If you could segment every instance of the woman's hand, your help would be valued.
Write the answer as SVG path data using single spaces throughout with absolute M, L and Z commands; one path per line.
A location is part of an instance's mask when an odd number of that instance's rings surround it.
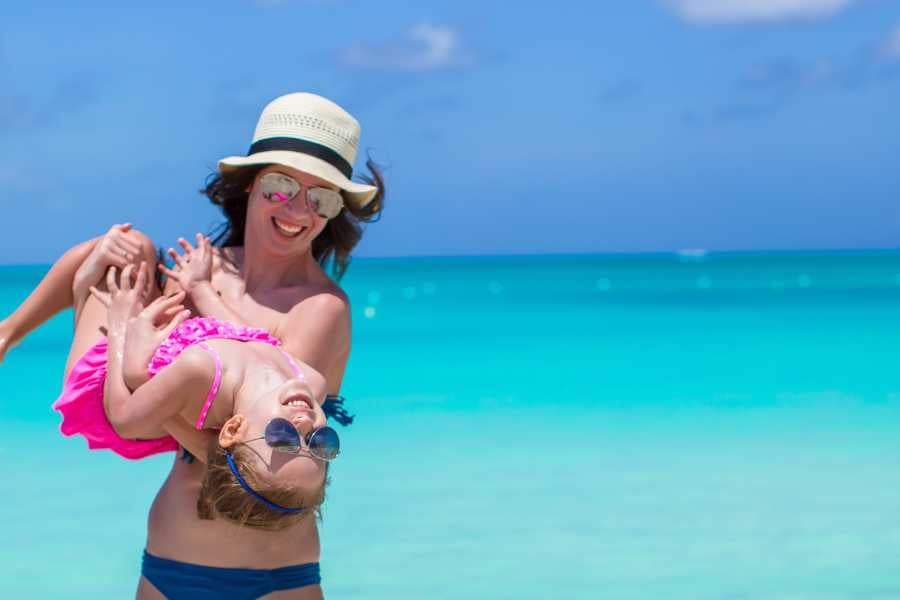
M 198 285 L 211 282 L 213 259 L 213 251 L 211 241 L 198 232 L 196 236 L 197 244 L 196 248 L 183 238 L 179 238 L 178 242 L 184 252 L 183 256 L 178 254 L 174 248 L 168 248 L 168 254 L 175 262 L 175 266 L 172 270 L 163 264 L 159 264 L 159 269 L 166 275 L 176 281 L 185 292 L 192 294 Z
M 87 298 L 89 287 L 99 284 L 109 267 L 114 267 L 121 269 L 142 255 L 141 244 L 129 234 L 132 227 L 131 223 L 113 225 L 103 237 L 97 241 L 90 253 L 76 272 L 73 282 L 73 292 L 76 299 Z
M 92 285 L 89 289 L 91 293 L 107 307 L 108 337 L 117 336 L 124 336 L 129 320 L 142 311 L 147 289 L 147 264 L 141 261 L 135 281 L 132 285 L 132 276 L 134 272 L 134 265 L 128 264 L 122 271 L 118 283 L 116 279 L 117 270 L 114 266 L 109 268 L 106 279 L 108 292 L 102 292 Z

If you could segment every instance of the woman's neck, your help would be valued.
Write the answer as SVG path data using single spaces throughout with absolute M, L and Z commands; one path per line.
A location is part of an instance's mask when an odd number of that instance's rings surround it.
M 312 254 L 311 247 L 304 254 L 294 255 L 274 255 L 251 241 L 247 241 L 243 249 L 243 253 L 239 263 L 240 275 L 248 291 L 257 291 L 296 286 L 318 281 L 324 273 Z

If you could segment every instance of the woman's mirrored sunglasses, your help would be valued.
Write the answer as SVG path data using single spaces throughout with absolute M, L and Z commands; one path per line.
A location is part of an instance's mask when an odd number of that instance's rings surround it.
M 273 203 L 284 203 L 289 201 L 299 194 L 304 186 L 288 175 L 282 173 L 272 172 L 261 177 L 259 183 L 263 197 Z M 343 198 L 339 191 L 321 187 L 307 187 L 306 198 L 311 209 L 318 215 L 326 219 L 331 219 L 337 216 L 344 206 Z

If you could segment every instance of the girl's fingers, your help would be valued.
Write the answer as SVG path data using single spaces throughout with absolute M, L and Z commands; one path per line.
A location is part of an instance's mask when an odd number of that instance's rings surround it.
M 147 265 L 145 261 L 142 261 L 138 269 L 138 272 L 135 284 L 135 289 L 142 293 L 146 292 L 147 284 Z
M 124 291 L 130 291 L 132 288 L 131 276 L 134 270 L 134 265 L 130 263 L 121 271 L 120 282 L 119 287 Z
M 165 337 L 166 337 L 179 325 L 186 319 L 190 316 L 190 311 L 186 309 L 176 315 L 165 328 L 162 329 L 160 333 Z
M 111 266 L 107 271 L 107 288 L 110 294 L 120 291 L 116 282 L 116 276 L 117 270 L 115 266 Z
M 168 251 L 169 256 L 173 259 L 178 266 L 184 268 L 186 263 L 183 257 L 176 252 L 173 248 L 169 248 Z
M 155 319 L 159 314 L 163 313 L 175 305 L 179 305 L 183 300 L 186 294 L 182 291 L 180 291 L 168 297 L 162 296 L 153 301 L 144 311 L 147 316 Z
M 154 326 L 167 326 L 172 320 L 174 318 L 181 313 L 187 310 L 185 306 L 180 304 L 170 308 L 163 312 L 158 319 L 154 322 Z
M 186 253 L 190 253 L 194 251 L 194 247 L 184 238 L 178 238 L 178 244 L 184 249 Z
M 102 304 L 108 308 L 110 304 L 109 294 L 105 292 L 99 291 L 95 286 L 90 286 L 89 290 L 92 295 L 99 300 Z
M 168 277 L 176 280 L 178 279 L 179 273 L 170 269 L 166 266 L 160 263 L 158 267 L 161 272 Z
M 130 230 L 132 228 L 132 224 L 130 223 L 123 223 L 125 224 L 120 224 L 114 225 L 114 228 L 122 232 L 126 232 Z
M 171 307 L 164 311 L 163 315 L 170 318 L 174 315 L 186 309 L 183 304 L 178 304 Z

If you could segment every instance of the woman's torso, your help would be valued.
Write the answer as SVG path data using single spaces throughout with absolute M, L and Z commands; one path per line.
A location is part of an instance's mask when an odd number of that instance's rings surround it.
M 147 551 L 154 555 L 181 561 L 211 566 L 268 569 L 319 561 L 319 540 L 315 520 L 311 517 L 286 530 L 278 531 L 262 531 L 236 525 L 222 519 L 202 520 L 197 516 L 196 503 L 205 466 L 198 461 L 190 463 L 177 458 L 171 472 L 156 497 L 150 511 L 148 526 Z
M 318 561 L 320 546 L 315 520 L 311 518 L 283 531 L 261 531 L 235 525 L 220 519 L 203 521 L 197 517 L 196 504 L 205 466 L 197 460 L 190 464 L 177 458 L 169 475 L 156 497 L 149 514 L 147 551 L 157 556 L 212 566 L 258 568 L 272 568 Z M 253 326 L 262 328 L 279 337 L 284 337 L 284 323 L 288 312 L 307 297 L 324 291 L 322 286 L 276 290 L 269 294 L 247 294 L 237 268 L 228 262 L 217 259 L 214 263 L 212 283 L 227 305 Z M 222 361 L 229 360 L 228 352 L 236 351 L 231 345 L 240 343 L 211 340 L 208 345 L 225 354 Z M 224 374 L 220 394 L 232 394 L 237 381 L 234 372 Z M 281 351 L 273 347 L 264 348 L 261 343 L 249 343 L 246 349 L 264 353 Z M 300 361 L 309 362 L 309 357 L 296 356 Z

